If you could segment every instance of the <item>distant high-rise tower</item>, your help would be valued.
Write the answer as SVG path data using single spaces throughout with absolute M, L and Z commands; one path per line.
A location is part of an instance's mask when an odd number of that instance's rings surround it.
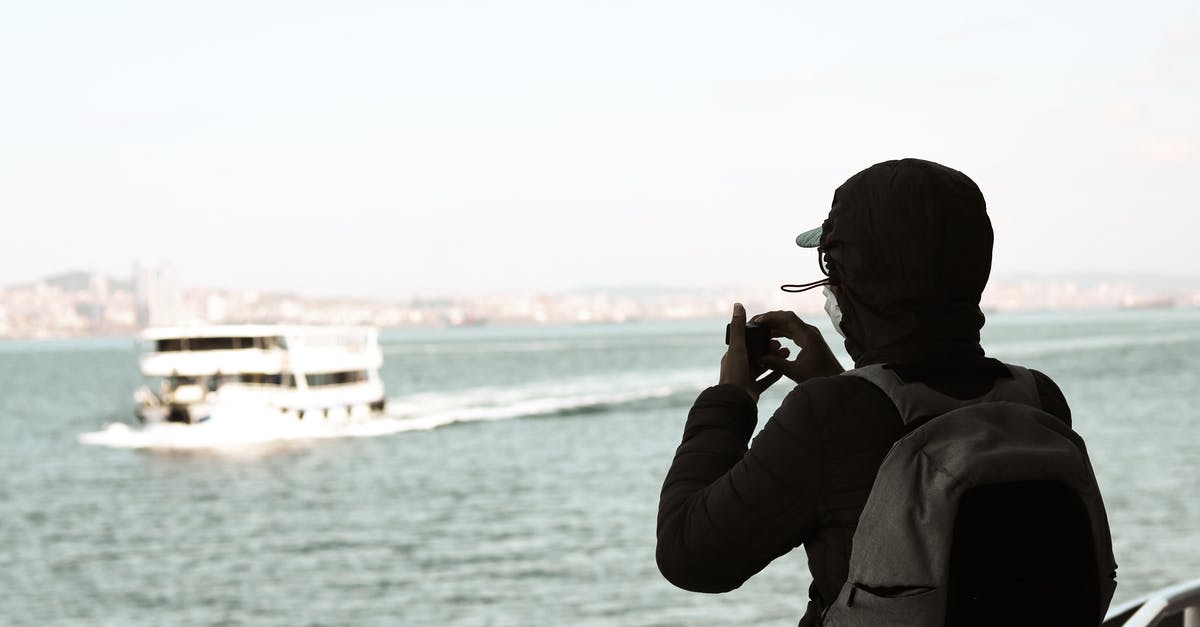
M 168 262 L 139 259 L 134 261 L 133 278 L 138 325 L 144 327 L 161 326 L 179 323 L 181 314 L 181 298 L 173 266 Z

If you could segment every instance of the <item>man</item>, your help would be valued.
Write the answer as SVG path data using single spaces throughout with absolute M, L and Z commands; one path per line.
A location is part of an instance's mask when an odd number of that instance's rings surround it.
M 847 576 L 852 536 L 882 460 L 904 429 L 898 410 L 881 390 L 862 378 L 846 376 L 818 330 L 789 311 L 773 311 L 751 319 L 770 328 L 773 337 L 790 339 L 801 349 L 795 360 L 774 340 L 771 354 L 750 365 L 742 336 L 746 318 L 742 306 L 735 303 L 728 350 L 721 363 L 719 384 L 701 392 L 689 414 L 682 440 L 662 488 L 658 520 L 657 562 L 663 575 L 678 587 L 699 592 L 725 592 L 736 588 L 776 558 L 804 544 L 813 581 L 802 625 L 819 625 L 822 612 L 836 598 Z M 906 382 L 920 382 L 960 400 L 983 396 L 999 378 L 1012 376 L 1002 363 L 984 356 L 978 333 L 985 320 L 978 303 L 990 272 L 993 234 L 981 191 L 965 174 L 929 161 L 905 159 L 876 164 L 852 177 L 836 190 L 830 212 L 822 227 L 798 236 L 798 245 L 817 248 L 820 265 L 827 278 L 798 288 L 826 287 L 827 309 L 856 367 L 884 363 Z M 797 383 L 748 448 L 757 421 L 756 403 L 760 394 L 783 375 Z M 1034 372 L 1042 408 L 1070 425 L 1070 411 L 1060 390 L 1047 376 Z

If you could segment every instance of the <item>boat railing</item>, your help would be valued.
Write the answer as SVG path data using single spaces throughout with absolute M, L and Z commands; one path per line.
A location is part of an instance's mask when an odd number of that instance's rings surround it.
M 1200 579 L 1196 579 L 1159 590 L 1111 609 L 1103 622 L 1101 627 L 1140 627 L 1167 626 L 1200 627 Z

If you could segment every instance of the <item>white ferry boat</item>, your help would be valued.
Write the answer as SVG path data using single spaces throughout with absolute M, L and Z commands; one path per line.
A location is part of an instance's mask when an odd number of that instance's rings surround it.
M 141 335 L 140 371 L 148 383 L 136 391 L 137 415 L 143 422 L 201 423 L 210 420 L 249 420 L 267 416 L 305 421 L 361 418 L 384 409 L 384 389 L 378 373 L 383 361 L 376 328 L 257 325 L 222 325 L 147 329 Z

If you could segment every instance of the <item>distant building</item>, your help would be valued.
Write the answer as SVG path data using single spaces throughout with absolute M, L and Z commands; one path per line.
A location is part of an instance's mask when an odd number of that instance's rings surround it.
M 134 262 L 133 277 L 137 324 L 142 327 L 170 325 L 179 323 L 182 316 L 182 304 L 181 293 L 175 275 L 173 266 L 168 262 L 157 262 L 139 259 Z
M 100 274 L 91 274 L 88 280 L 88 291 L 92 299 L 97 303 L 104 303 L 108 301 L 110 297 L 110 282 L 107 276 Z

